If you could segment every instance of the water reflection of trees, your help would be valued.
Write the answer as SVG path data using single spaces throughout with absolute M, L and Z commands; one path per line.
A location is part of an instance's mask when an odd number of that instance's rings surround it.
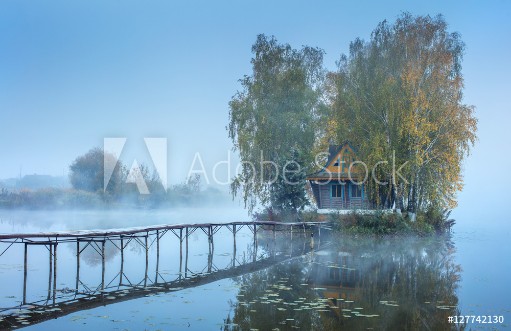
M 364 237 L 352 238 L 342 236 L 334 239 L 329 249 L 312 253 L 274 266 L 267 269 L 236 278 L 240 288 L 237 302 L 232 302 L 232 310 L 225 322 L 224 330 L 274 329 L 287 330 L 299 328 L 309 330 L 337 330 L 341 327 L 350 330 L 368 329 L 383 330 L 439 330 L 454 329 L 459 326 L 448 324 L 447 316 L 458 314 L 456 292 L 460 279 L 461 268 L 453 262 L 454 247 L 448 238 L 384 238 Z
M 101 248 L 99 243 L 99 245 L 92 242 L 87 245 L 87 242 L 82 242 L 80 249 L 83 250 L 80 255 L 80 257 L 88 266 L 93 267 L 101 265 L 102 261 L 101 254 Z M 115 256 L 120 255 L 119 249 L 115 245 L 108 241 L 105 244 L 105 253 L 104 251 L 105 258 L 105 262 L 109 262 L 113 260 Z M 76 247 L 72 253 L 76 256 Z

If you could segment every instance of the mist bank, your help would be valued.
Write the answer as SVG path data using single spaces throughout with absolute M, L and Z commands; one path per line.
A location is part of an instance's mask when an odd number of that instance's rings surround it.
M 48 188 L 33 190 L 26 189 L 16 190 L 0 189 L 0 209 L 17 209 L 41 210 L 97 209 L 124 209 L 128 208 L 145 209 L 183 207 L 228 205 L 232 204 L 232 197 L 227 193 L 215 188 L 209 187 L 205 189 L 191 188 L 185 185 L 175 185 L 166 191 L 162 190 L 148 194 L 141 194 L 135 190 L 118 194 L 112 194 L 102 191 L 92 192 L 69 188 Z
M 237 221 L 246 221 L 250 219 L 246 210 L 234 202 L 220 206 L 185 206 L 155 209 L 88 209 L 60 210 L 22 210 L 6 209 L 0 210 L 0 233 L 24 233 L 85 230 L 103 230 L 168 224 L 219 223 L 225 223 Z

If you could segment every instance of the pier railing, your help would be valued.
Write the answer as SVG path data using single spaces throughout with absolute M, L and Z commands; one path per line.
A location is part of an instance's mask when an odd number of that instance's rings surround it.
M 6 307 L 0 307 L 0 329 L 24 326 L 65 315 L 80 310 L 140 297 L 153 292 L 174 291 L 184 288 L 201 285 L 221 279 L 235 277 L 245 273 L 259 270 L 294 256 L 300 255 L 321 245 L 321 228 L 326 229 L 325 224 L 320 222 L 301 222 L 289 223 L 261 222 L 243 222 L 165 225 L 128 229 L 14 234 L 0 234 L 0 264 L 4 254 L 15 245 L 23 245 L 23 286 L 20 300 Z M 30 261 L 29 257 L 30 247 L 45 247 L 48 251 L 48 262 L 49 269 L 47 295 L 44 299 L 27 301 L 27 283 Z M 57 277 L 59 268 L 58 257 L 58 244 L 76 244 L 75 279 L 75 288 L 57 289 Z M 179 245 L 179 269 L 176 279 L 167 279 L 160 271 L 160 241 L 168 234 L 179 241 Z M 207 265 L 199 272 L 192 272 L 188 267 L 189 259 L 189 238 L 196 231 L 203 232 L 206 236 L 208 247 Z M 87 247 L 93 248 L 101 260 L 101 280 L 98 286 L 92 287 L 81 281 L 81 256 Z M 144 277 L 138 283 L 129 278 L 124 269 L 126 247 L 131 243 L 139 244 L 145 258 Z M 221 229 L 228 229 L 232 236 L 232 259 L 226 267 L 217 267 L 213 260 L 215 244 L 215 235 Z M 278 233 L 284 232 L 288 237 L 278 239 L 290 240 L 290 250 L 284 254 L 275 249 L 275 245 L 266 248 L 267 254 L 258 254 L 258 232 L 264 231 L 275 243 Z M 238 233 L 245 228 L 249 229 L 253 237 L 249 258 L 238 259 L 236 252 L 237 248 L 236 239 Z M 115 276 L 109 281 L 105 278 L 107 266 L 105 248 L 107 243 L 120 252 L 120 266 Z M 154 277 L 149 277 L 149 248 L 155 246 L 155 270 L 150 270 Z M 316 241 L 310 241 L 308 233 L 316 233 Z M 293 246 L 293 235 L 298 239 L 299 244 Z M 27 317 L 19 319 L 20 314 Z

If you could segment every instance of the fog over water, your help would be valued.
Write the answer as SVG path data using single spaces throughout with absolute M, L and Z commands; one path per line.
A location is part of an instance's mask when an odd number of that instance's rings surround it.
M 462 210 L 456 210 L 457 223 L 448 237 L 407 238 L 362 236 L 340 236 L 328 247 L 315 253 L 317 263 L 305 256 L 300 260 L 293 260 L 237 279 L 225 279 L 203 286 L 110 305 L 81 312 L 29 327 L 35 330 L 50 328 L 54 330 L 87 329 L 92 326 L 105 327 L 109 322 L 111 327 L 142 328 L 170 325 L 180 329 L 190 326 L 190 330 L 209 329 L 223 324 L 225 318 L 251 313 L 254 323 L 279 323 L 277 316 L 265 322 L 264 304 L 256 295 L 263 289 L 270 289 L 275 285 L 300 286 L 315 271 L 321 279 L 321 269 L 315 270 L 315 266 L 332 267 L 338 257 L 349 257 L 344 263 L 349 272 L 354 272 L 353 285 L 347 285 L 346 291 L 354 291 L 353 304 L 342 304 L 346 314 L 355 307 L 361 307 L 363 313 L 380 315 L 375 322 L 391 325 L 389 320 L 398 308 L 405 312 L 420 311 L 423 319 L 441 321 L 448 315 L 426 301 L 446 299 L 450 302 L 434 303 L 439 306 L 455 305 L 461 314 L 480 315 L 503 315 L 506 322 L 511 320 L 511 289 L 507 284 L 511 276 L 511 261 L 506 250 L 511 236 L 506 217 L 490 218 L 474 213 L 462 216 Z M 249 219 L 242 207 L 209 208 L 181 208 L 162 210 L 98 211 L 0 211 L 0 232 L 24 232 L 61 231 L 79 229 L 102 229 L 161 224 L 234 221 Z M 0 275 L 16 285 L 6 288 L 0 301 L 7 305 L 21 294 L 22 250 L 21 244 L 10 250 L 0 264 Z M 46 294 L 47 267 L 37 261 L 47 261 L 47 250 L 31 247 L 29 259 L 29 292 L 33 300 Z M 74 287 L 75 249 L 72 244 L 61 244 L 59 250 L 60 269 L 57 288 Z M 174 236 L 170 234 L 162 243 L 161 269 L 165 278 L 177 275 L 178 245 Z M 189 269 L 200 272 L 207 261 L 207 241 L 203 232 L 197 231 L 191 237 Z M 83 280 L 88 286 L 97 286 L 101 269 L 101 263 L 95 251 L 89 247 L 82 255 L 84 265 Z M 231 233 L 225 229 L 215 235 L 214 263 L 219 266 L 228 265 L 232 254 Z M 131 280 L 143 279 L 143 249 L 136 243 L 131 243 L 125 271 Z M 304 292 L 279 292 L 280 297 L 295 295 L 295 300 L 305 296 L 309 300 L 321 300 L 323 284 L 317 278 L 315 284 Z M 110 244 L 106 247 L 107 279 L 114 278 L 119 261 L 119 252 Z M 240 233 L 238 257 L 242 259 L 252 240 L 250 232 Z M 376 300 L 396 300 L 396 304 L 406 307 L 396 308 L 370 304 Z M 309 314 L 288 311 L 286 317 L 308 322 Z M 259 237 L 260 255 L 267 249 L 267 242 L 272 239 L 261 232 Z M 276 243 L 285 247 L 290 244 L 289 236 L 278 234 Z M 244 313 L 246 299 L 242 296 L 255 295 L 251 308 Z M 161 306 L 178 311 L 179 318 L 167 315 Z M 154 244 L 150 250 L 150 270 L 154 269 Z M 215 309 L 197 309 L 203 306 L 204 296 Z M 417 288 L 408 293 L 413 277 L 417 277 Z M 319 321 L 336 323 L 328 313 Z M 488 330 L 495 329 L 495 325 L 479 325 L 477 329 Z M 497 330 L 509 329 L 509 322 L 497 325 Z M 387 277 L 395 277 L 395 283 L 388 283 Z M 276 275 L 282 278 L 274 284 Z M 393 290 L 389 289 L 390 284 L 397 287 Z M 352 327 L 359 325 L 352 321 Z
M 142 210 L 138 209 L 122 210 L 59 210 L 55 211 L 41 210 L 0 210 L 0 233 L 26 233 L 56 231 L 63 231 L 141 227 L 154 225 L 192 223 L 225 223 L 237 221 L 247 221 L 249 217 L 246 210 L 233 203 L 231 207 L 216 207 L 212 206 L 200 207 L 181 207 L 162 209 Z
M 125 137 L 127 141 L 120 159 L 129 166 L 136 159 L 152 168 L 154 164 L 143 138 L 158 137 L 167 139 L 168 185 L 180 185 L 193 170 L 201 170 L 203 189 L 215 188 L 226 196 L 239 159 L 228 136 L 229 102 L 240 88 L 239 79 L 251 74 L 251 47 L 258 34 L 274 35 L 281 43 L 289 43 L 294 49 L 304 45 L 325 49 L 324 68 L 335 71 L 340 54 L 348 52 L 350 43 L 358 37 L 367 40 L 379 21 L 393 21 L 402 11 L 418 15 L 444 15 L 451 31 L 459 32 L 467 47 L 463 63 L 465 104 L 475 105 L 479 139 L 463 165 L 464 186 L 451 217 L 457 220 L 449 237 L 416 238 L 342 237 L 337 244 L 343 251 L 325 250 L 314 253 L 323 258 L 350 254 L 367 263 L 359 283 L 349 291 L 372 292 L 364 288 L 390 275 L 411 275 L 401 269 L 427 265 L 434 281 L 429 285 L 448 284 L 445 288 L 462 314 L 505 316 L 504 325 L 474 325 L 478 329 L 511 329 L 511 219 L 509 208 L 511 120 L 509 101 L 511 44 L 508 40 L 511 29 L 511 2 L 489 1 L 483 3 L 459 1 L 310 3 L 292 1 L 270 2 L 190 2 L 118 3 L 92 0 L 88 2 L 36 1 L 0 1 L 0 189 L 33 173 L 68 179 L 70 163 L 94 147 L 103 147 L 105 137 Z M 289 261 L 243 277 L 222 279 L 204 286 L 108 305 L 28 327 L 35 330 L 120 329 L 169 329 L 206 330 L 222 328 L 227 317 L 243 310 L 240 283 L 255 287 L 256 292 L 265 286 L 307 282 L 301 273 L 313 264 L 303 256 L 301 260 Z M 159 209 L 116 209 L 30 210 L 0 209 L 0 234 L 128 228 L 167 224 L 222 223 L 251 220 L 241 201 L 228 199 Z M 199 274 L 211 254 L 218 265 L 228 265 L 233 258 L 245 259 L 252 243 L 252 233 L 245 227 L 238 237 L 238 251 L 233 250 L 229 228 L 215 234 L 215 252 L 210 253 L 206 236 L 200 229 L 190 236 L 190 269 Z M 0 259 L 0 307 L 18 306 L 23 292 L 23 244 L 16 243 Z M 49 270 L 47 248 L 42 245 L 30 248 L 28 286 L 32 300 L 46 296 Z M 76 253 L 75 243 L 59 244 L 58 288 L 73 288 Z M 169 232 L 162 243 L 162 271 L 165 278 L 181 276 L 178 239 Z M 91 245 L 82 254 L 84 284 L 97 288 L 101 273 L 101 262 Z M 128 246 L 126 272 L 133 279 L 143 279 L 145 258 L 141 246 L 134 241 Z M 121 255 L 111 242 L 106 247 L 106 279 L 116 278 Z M 399 295 L 416 299 L 412 281 L 393 278 L 411 292 Z M 456 266 L 455 279 L 441 279 L 446 268 Z M 382 293 L 395 300 L 397 296 L 383 280 Z M 290 237 L 282 236 L 276 241 L 283 246 L 294 244 Z M 155 245 L 151 246 L 150 270 L 155 269 Z M 275 315 L 251 308 L 262 320 Z M 400 271 L 381 275 L 375 271 L 387 268 Z M 316 289 L 310 286 L 305 294 L 320 297 Z M 261 276 L 263 285 L 249 281 Z M 263 239 L 258 252 L 268 249 Z M 10 244 L 1 242 L 0 253 Z M 281 279 L 263 277 L 278 274 Z M 422 309 L 425 302 L 413 302 Z M 440 316 L 433 305 L 434 317 Z

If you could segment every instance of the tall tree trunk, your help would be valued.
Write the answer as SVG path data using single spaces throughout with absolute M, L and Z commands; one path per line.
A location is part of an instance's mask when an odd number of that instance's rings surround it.
M 392 189 L 393 201 L 392 208 L 395 209 L 401 209 L 400 202 L 400 197 L 397 185 L 396 184 L 392 184 Z
M 410 183 L 410 187 L 408 191 L 408 196 L 407 211 L 413 213 L 415 213 L 416 207 L 416 194 L 417 186 L 417 182 L 415 179 Z
M 418 210 L 422 209 L 423 205 L 423 185 L 420 185 L 419 190 L 418 199 L 417 210 Z

